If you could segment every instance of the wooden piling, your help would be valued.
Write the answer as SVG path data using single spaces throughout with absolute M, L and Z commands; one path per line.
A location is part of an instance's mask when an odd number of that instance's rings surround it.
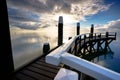
M 58 46 L 61 46 L 63 43 L 63 18 L 64 17 L 60 16 L 59 17 L 58 30 Z
M 0 58 L 0 80 L 12 80 L 12 75 L 14 71 L 13 57 L 12 54 L 11 40 L 10 36 L 9 23 L 8 17 L 7 6 L 6 0 L 1 0 L 0 3 L 1 7 L 0 8 L 0 16 L 1 26 L 2 24 L 0 31 L 1 29 L 0 33 L 1 39 L 0 38 L 1 42 L 0 40 L 1 44 L 1 48 L 0 51 L 1 49 Z
M 86 50 L 86 44 L 85 46 L 86 40 L 86 33 L 84 36 L 84 47 L 83 54 L 85 54 Z
M 91 38 L 93 38 L 94 29 L 94 25 L 92 23 L 90 32 L 91 34 Z
M 94 27 L 94 25 L 92 23 L 90 33 L 89 40 L 92 39 L 93 39 Z M 92 53 L 93 43 L 93 41 L 90 41 L 90 53 Z
M 77 23 L 77 35 L 81 34 L 80 33 L 80 23 Z
M 43 48 L 43 52 L 45 55 L 48 54 L 49 50 L 50 50 L 50 46 L 48 42 L 46 42 L 45 44 L 44 42 Z
M 100 48 L 101 44 L 100 46 L 100 40 L 98 40 L 97 45 L 97 52 L 99 52 Z

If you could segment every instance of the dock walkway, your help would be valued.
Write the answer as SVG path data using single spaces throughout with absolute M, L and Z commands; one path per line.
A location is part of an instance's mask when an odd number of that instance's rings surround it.
M 45 56 L 42 57 L 32 63 L 21 70 L 16 73 L 14 77 L 15 80 L 53 80 L 60 68 L 60 66 L 56 66 L 46 63 L 45 62 Z

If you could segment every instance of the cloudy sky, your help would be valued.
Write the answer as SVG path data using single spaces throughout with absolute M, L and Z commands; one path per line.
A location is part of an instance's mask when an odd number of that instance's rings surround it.
M 58 17 L 61 16 L 63 16 L 64 21 L 64 25 L 69 25 L 77 23 L 75 22 L 79 22 L 81 23 L 81 27 L 88 27 L 92 24 L 95 24 L 95 27 L 100 29 L 101 28 L 118 28 L 119 30 L 120 18 L 120 11 L 119 9 L 120 5 L 120 1 L 118 0 L 7 0 L 8 10 L 9 16 L 10 26 L 16 28 L 30 30 L 34 30 L 51 27 L 57 26 Z

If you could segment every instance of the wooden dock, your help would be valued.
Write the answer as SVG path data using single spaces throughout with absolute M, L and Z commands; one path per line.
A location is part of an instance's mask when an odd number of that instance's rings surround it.
M 2 22 L 1 23 L 3 27 L 0 28 L 2 28 L 0 32 L 1 32 L 1 36 L 2 38 L 0 39 L 3 44 L 1 44 L 2 47 L 0 57 L 0 64 L 1 62 L 0 69 L 0 80 L 53 80 L 59 70 L 62 66 L 56 66 L 49 64 L 45 62 L 45 56 L 43 56 L 38 59 L 37 59 L 29 64 L 25 66 L 19 70 L 15 72 L 14 68 L 12 52 L 11 43 L 9 27 L 8 13 L 7 10 L 6 0 L 2 0 L 0 9 L 1 11 L 0 16 L 4 17 L 2 18 L 0 18 Z M 84 36 L 84 39 L 80 39 L 80 37 L 79 37 L 73 41 L 73 45 L 70 46 L 68 51 L 67 52 L 77 55 L 79 54 L 77 53 L 83 54 L 87 51 L 91 51 L 95 49 L 94 48 L 93 46 L 97 43 L 98 43 L 98 49 L 102 47 L 101 46 L 105 41 L 105 48 L 107 48 L 108 44 L 112 42 L 112 40 L 115 40 L 116 38 L 116 32 L 115 35 L 112 35 L 114 37 L 110 37 L 111 35 L 108 35 L 106 32 L 105 38 L 101 37 L 102 35 L 97 36 L 87 37 Z M 58 46 L 61 46 L 63 41 L 63 33 L 60 31 L 59 32 Z M 93 24 L 91 30 L 90 34 L 92 35 L 94 32 Z M 63 26 L 63 23 L 60 23 L 63 21 L 60 21 L 59 27 Z M 77 35 L 79 35 L 79 29 L 78 27 L 77 30 Z M 59 30 L 64 30 L 62 28 Z M 83 49 L 83 52 L 80 51 Z M 89 49 L 87 48 L 90 47 Z M 79 27 L 79 23 L 78 26 Z
M 14 78 L 13 76 L 13 80 L 54 80 L 54 78 L 59 70 L 60 68 L 60 66 L 56 66 L 49 64 L 45 62 L 45 56 L 42 56 L 42 57 L 38 59 L 32 63 L 28 65 L 22 69 L 15 73 Z

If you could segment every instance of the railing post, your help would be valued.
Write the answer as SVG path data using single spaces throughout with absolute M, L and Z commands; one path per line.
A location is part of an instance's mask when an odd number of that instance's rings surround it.
M 105 52 L 107 52 L 108 42 L 107 37 L 108 39 L 109 34 L 110 33 L 106 32 L 106 36 L 105 45 L 105 49 L 104 47 Z
M 93 38 L 94 29 L 94 25 L 92 23 L 90 32 L 91 34 L 91 38 Z
M 77 23 L 77 35 L 81 34 L 80 33 L 80 23 Z
M 99 52 L 100 44 L 100 40 L 98 40 L 97 45 L 97 52 Z
M 77 57 L 77 44 L 78 38 L 76 38 L 75 43 L 75 54 Z
M 84 48 L 83 52 L 85 55 L 86 47 L 85 43 L 86 41 L 86 33 L 84 36 Z
M 0 38 L 1 42 L 0 40 L 1 43 L 1 47 L 0 52 L 1 50 L 0 55 L 0 80 L 12 80 L 12 76 L 14 75 L 12 75 L 14 72 L 14 68 L 13 57 L 12 50 L 11 41 L 10 34 L 9 23 L 8 18 L 7 5 L 6 0 L 1 0 L 0 3 L 1 7 L 0 8 L 0 15 L 1 19 L 0 17 L 1 24 L 2 26 L 0 30 L 2 30 L 0 32 L 1 40 Z
M 60 16 L 59 17 L 58 30 L 58 46 L 62 45 L 63 43 L 63 18 L 64 17 Z
M 79 37 L 79 45 L 81 49 L 81 34 Z

